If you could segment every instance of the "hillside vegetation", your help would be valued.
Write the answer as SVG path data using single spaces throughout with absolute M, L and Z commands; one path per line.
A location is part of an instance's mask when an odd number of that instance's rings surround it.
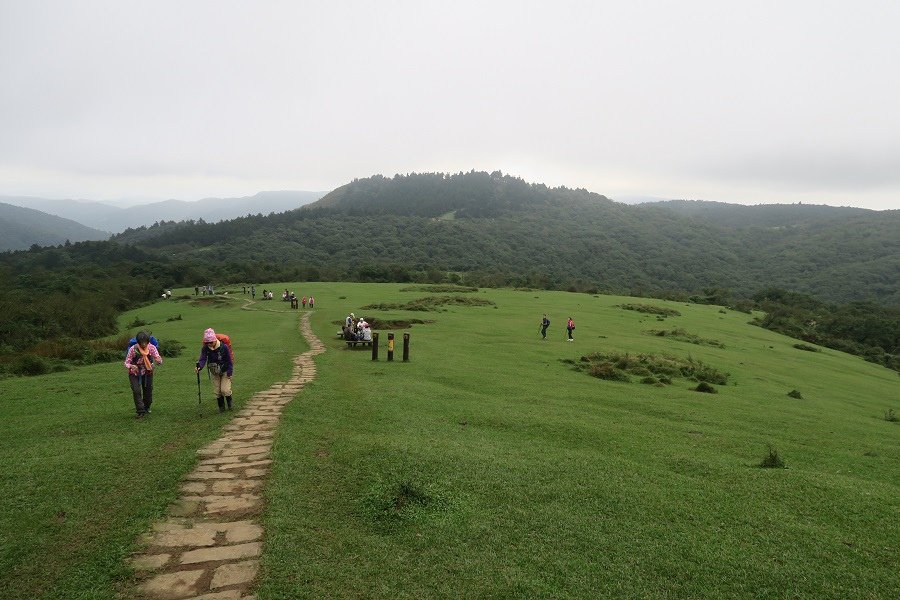
M 461 283 L 492 287 L 508 286 L 655 296 L 742 308 L 761 308 L 772 314 L 758 323 L 804 340 L 862 355 L 875 362 L 897 369 L 900 350 L 900 226 L 897 213 L 809 206 L 733 207 L 712 204 L 707 214 L 698 203 L 670 203 L 666 206 L 628 207 L 583 190 L 553 189 L 497 173 L 469 173 L 453 175 L 427 174 L 356 180 L 306 208 L 267 216 L 255 215 L 218 223 L 169 221 L 129 231 L 112 242 L 94 242 L 0 254 L 0 309 L 8 318 L 0 321 L 0 371 L 21 371 L 7 355 L 29 350 L 48 338 L 88 338 L 111 334 L 117 313 L 153 299 L 168 287 L 274 280 Z
M 49 246 L 72 242 L 109 239 L 109 233 L 88 227 L 72 220 L 35 210 L 0 202 L 0 251 L 21 250 L 33 246 Z
M 472 284 L 628 292 L 639 295 L 677 291 L 696 293 L 708 288 L 726 289 L 744 299 L 764 288 L 777 287 L 834 302 L 865 300 L 900 307 L 900 211 L 825 210 L 821 207 L 733 207 L 733 215 L 753 214 L 748 226 L 735 226 L 743 217 L 702 219 L 665 206 L 625 206 L 588 191 L 548 187 L 505 175 L 473 172 L 453 175 L 437 173 L 361 179 L 345 185 L 305 208 L 269 217 L 248 217 L 213 225 L 196 223 L 124 233 L 119 239 L 202 261 L 213 255 L 221 257 L 221 270 L 234 271 L 270 264 L 295 266 L 301 278 L 401 281 L 419 271 L 452 272 Z M 713 206 L 714 213 L 730 210 Z
M 258 597 L 299 598 L 620 597 L 643 598 L 893 598 L 900 594 L 895 557 L 900 540 L 891 524 L 900 509 L 898 423 L 886 417 L 900 411 L 900 381 L 895 373 L 846 354 L 817 346 L 817 353 L 795 347 L 797 341 L 746 323 L 756 315 L 682 302 L 537 290 L 456 290 L 452 295 L 473 301 L 447 304 L 448 286 L 263 281 L 263 286 L 317 297 L 311 324 L 328 349 L 316 359 L 317 375 L 287 407 L 275 442 L 273 471 L 266 490 L 265 543 Z M 205 327 L 231 334 L 236 350 L 235 399 L 239 407 L 252 394 L 287 376 L 293 357 L 307 349 L 297 330 L 298 312 L 277 301 L 247 307 L 239 290 L 207 303 L 184 297 L 194 290 L 180 288 L 173 297 L 121 315 L 118 326 L 132 335 L 137 320 L 162 340 L 178 340 L 188 347 L 182 356 L 167 361 L 157 372 L 154 412 L 149 419 L 136 421 L 122 364 L 92 365 L 39 377 L 0 380 L 4 411 L 0 429 L 0 588 L 13 598 L 118 598 L 135 580 L 126 563 L 139 538 L 178 493 L 180 479 L 197 461 L 195 450 L 217 436 L 232 414 L 216 415 L 206 386 L 200 408 L 192 365 Z M 376 363 L 367 350 L 351 350 L 334 337 L 338 322 L 351 311 L 374 322 L 410 322 L 410 360 L 387 362 L 384 345 Z M 615 381 L 601 377 L 603 360 L 625 373 Z M 575 342 L 566 342 L 563 323 L 570 314 L 576 320 Z M 552 319 L 547 341 L 541 341 L 538 324 L 544 312 Z M 716 394 L 694 391 L 708 381 Z

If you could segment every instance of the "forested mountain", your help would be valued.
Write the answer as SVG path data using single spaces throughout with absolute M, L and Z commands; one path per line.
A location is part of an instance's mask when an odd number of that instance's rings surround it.
M 76 221 L 87 226 L 117 233 L 127 229 L 150 225 L 163 221 L 203 220 L 209 222 L 215 222 L 251 214 L 266 214 L 294 209 L 319 199 L 325 192 L 291 191 L 264 191 L 251 196 L 227 198 L 207 198 L 196 201 L 168 200 L 132 206 L 126 208 L 98 202 L 22 197 L 0 197 L 0 201 L 41 211 Z
M 643 293 L 670 291 L 699 293 L 712 288 L 727 289 L 736 296 L 747 297 L 764 288 L 777 287 L 809 294 L 827 301 L 871 300 L 894 306 L 900 306 L 900 211 L 875 211 L 798 205 L 785 207 L 735 207 L 735 215 L 748 214 L 747 222 L 716 204 L 717 217 L 688 216 L 670 204 L 627 206 L 582 189 L 550 188 L 498 173 L 471 172 L 451 175 L 436 173 L 357 179 L 301 209 L 267 217 L 247 217 L 220 223 L 169 224 L 122 233 L 118 241 L 178 252 L 184 259 L 206 261 L 211 256 L 226 257 L 218 267 L 225 274 L 270 265 L 293 268 L 298 276 L 390 280 L 417 272 L 452 272 L 477 285 L 510 285 Z M 774 225 L 776 214 L 785 216 L 780 225 Z
M 870 216 L 875 211 L 850 207 L 833 207 L 824 205 L 778 204 L 748 206 L 700 200 L 671 200 L 658 202 L 643 203 L 640 207 L 645 209 L 660 208 L 670 210 L 673 214 L 723 226 L 739 228 L 759 227 L 776 229 L 820 226 L 828 224 L 836 224 L 854 217 Z M 898 211 L 883 211 L 887 213 Z
M 581 189 L 549 188 L 497 173 L 469 173 L 453 175 L 427 174 L 359 179 L 306 207 L 267 216 L 248 216 L 217 223 L 168 221 L 127 231 L 112 240 L 0 253 L 0 377 L 9 362 L 36 350 L 44 340 L 63 338 L 60 348 L 84 347 L 74 340 L 114 333 L 118 312 L 157 297 L 165 287 L 257 282 L 321 280 L 455 282 L 479 286 L 513 286 L 627 293 L 764 310 L 768 314 L 759 324 L 808 341 L 855 353 L 900 371 L 900 211 L 831 210 L 824 207 L 738 207 L 735 214 L 719 205 L 711 216 L 679 214 L 680 206 L 627 206 Z M 769 208 L 785 217 L 773 222 Z
M 68 241 L 72 242 L 109 239 L 110 233 L 90 228 L 74 221 L 31 209 L 0 202 L 0 251 L 27 249 L 34 244 L 41 246 L 59 245 Z

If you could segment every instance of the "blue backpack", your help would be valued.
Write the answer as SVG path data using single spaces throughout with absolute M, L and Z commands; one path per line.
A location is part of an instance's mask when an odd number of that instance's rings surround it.
M 128 352 L 131 348 L 133 346 L 137 343 L 136 337 L 132 337 L 129 341 L 125 354 L 127 359 Z M 158 341 L 155 337 L 151 335 L 149 340 L 151 344 L 157 348 L 158 351 L 159 345 Z

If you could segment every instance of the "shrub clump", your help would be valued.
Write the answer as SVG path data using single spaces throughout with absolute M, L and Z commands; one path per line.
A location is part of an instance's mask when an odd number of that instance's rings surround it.
M 787 394 L 788 396 L 797 399 L 802 399 L 802 395 L 797 389 L 793 390 Z
M 626 304 L 620 305 L 620 308 L 649 314 L 653 314 L 665 316 L 681 316 L 680 312 L 674 309 L 645 304 L 631 303 L 633 304 Z
M 695 391 L 714 394 L 718 393 L 718 391 L 715 387 L 704 381 L 698 384 L 694 389 Z
M 898 417 L 893 409 L 888 409 L 885 413 L 884 420 L 891 422 L 895 422 L 900 421 L 900 417 Z
M 628 374 L 624 371 L 618 368 L 610 362 L 605 362 L 601 363 L 593 363 L 588 369 L 588 373 L 594 377 L 610 381 L 630 382 L 631 380 Z
M 599 352 L 584 356 L 574 365 L 575 370 L 585 371 L 592 376 L 607 380 L 630 381 L 630 375 L 642 378 L 654 378 L 653 383 L 671 384 L 674 378 L 683 378 L 713 384 L 726 385 L 730 375 L 691 357 L 685 359 L 664 355 L 636 354 L 611 352 L 607 353 Z
M 812 352 L 820 352 L 820 349 L 806 344 L 798 343 L 792 346 L 796 349 Z
M 478 292 L 480 288 L 457 285 L 451 285 L 446 285 L 418 286 L 403 288 L 399 291 L 404 292 L 419 292 L 442 293 L 463 293 Z
M 694 334 L 689 333 L 685 330 L 681 328 L 674 328 L 670 330 L 648 330 L 648 334 L 660 337 L 668 337 L 677 340 L 699 345 L 706 345 L 721 348 L 725 348 L 724 344 L 715 339 L 703 338 Z
M 483 306 L 496 305 L 492 301 L 480 298 L 453 296 L 427 296 L 404 303 L 389 303 L 373 304 L 361 307 L 364 310 L 381 310 L 385 311 L 394 310 L 420 311 L 422 312 L 440 310 L 440 307 L 448 305 Z
M 785 468 L 785 464 L 778 452 L 770 443 L 767 447 L 767 452 L 758 466 L 761 468 Z
M 13 374 L 25 376 L 37 376 L 46 374 L 51 372 L 52 368 L 49 362 L 39 356 L 32 354 L 22 354 L 14 361 L 10 370 Z
M 168 358 L 173 358 L 181 355 L 186 346 L 179 342 L 178 340 L 171 339 L 169 340 L 161 340 L 159 344 L 159 351 L 162 356 Z

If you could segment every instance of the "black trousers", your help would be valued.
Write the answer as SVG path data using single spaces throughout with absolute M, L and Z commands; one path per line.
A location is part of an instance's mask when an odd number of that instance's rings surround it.
M 132 390 L 135 407 L 137 414 L 144 414 L 150 407 L 152 403 L 153 385 L 153 374 L 145 374 L 141 376 L 129 374 L 130 385 Z

